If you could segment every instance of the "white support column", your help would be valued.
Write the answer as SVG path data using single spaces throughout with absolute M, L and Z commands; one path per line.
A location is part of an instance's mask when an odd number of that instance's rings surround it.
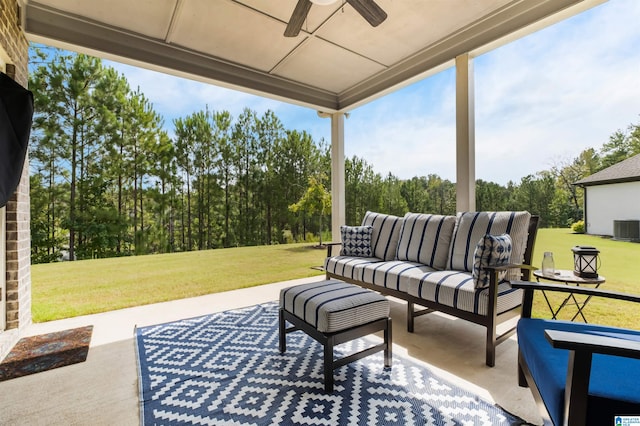
M 340 226 L 345 224 L 346 219 L 345 196 L 345 166 L 344 143 L 344 129 L 345 113 L 334 113 L 330 115 L 331 117 L 331 162 L 332 160 L 331 181 L 332 211 L 332 237 L 333 241 L 339 241 L 340 235 Z
M 457 211 L 475 211 L 476 206 L 475 199 L 475 149 L 474 88 L 473 61 L 467 52 L 466 54 L 456 57 L 456 183 L 456 205 Z

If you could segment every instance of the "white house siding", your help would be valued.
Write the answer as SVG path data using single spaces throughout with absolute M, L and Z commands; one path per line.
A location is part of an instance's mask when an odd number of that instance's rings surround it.
M 629 182 L 623 183 L 590 186 L 586 187 L 586 207 L 587 217 L 586 232 L 590 234 L 599 235 L 613 235 L 614 230 L 613 225 L 614 220 L 640 220 L 640 182 Z

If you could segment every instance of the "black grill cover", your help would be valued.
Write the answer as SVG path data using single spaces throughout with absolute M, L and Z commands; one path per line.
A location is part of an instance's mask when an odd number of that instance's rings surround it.
M 5 74 L 0 72 L 0 208 L 5 206 L 17 187 L 19 183 L 24 164 L 27 151 L 33 116 L 33 94 L 21 86 Z

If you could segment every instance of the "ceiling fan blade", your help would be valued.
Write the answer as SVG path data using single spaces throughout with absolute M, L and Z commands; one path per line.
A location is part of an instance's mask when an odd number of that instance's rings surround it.
M 372 0 L 346 0 L 357 12 L 363 16 L 363 18 L 369 22 L 369 24 L 375 27 L 382 23 L 387 17 L 386 12 L 381 8 Z
M 288 24 L 284 33 L 284 37 L 296 37 L 299 33 L 310 9 L 312 5 L 311 0 L 299 0 L 292 14 Z

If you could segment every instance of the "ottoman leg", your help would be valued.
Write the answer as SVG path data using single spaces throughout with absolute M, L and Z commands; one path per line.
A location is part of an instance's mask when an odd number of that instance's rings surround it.
M 384 331 L 384 341 L 385 345 L 384 354 L 384 363 L 385 367 L 392 367 L 392 322 L 390 317 L 387 318 L 386 327 Z
M 334 340 L 333 336 L 328 336 L 326 342 L 324 342 L 324 387 L 326 393 L 332 393 L 334 388 L 333 365 L 333 354 Z
M 285 325 L 284 309 L 280 307 L 279 312 L 279 351 L 283 354 L 286 350 L 286 332 Z

